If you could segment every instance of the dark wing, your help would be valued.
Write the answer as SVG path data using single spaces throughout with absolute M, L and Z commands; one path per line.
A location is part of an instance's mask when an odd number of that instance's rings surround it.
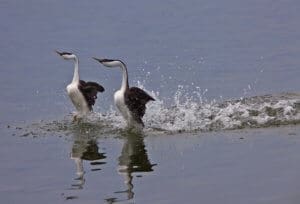
M 153 98 L 144 91 L 142 89 L 135 87 L 131 87 L 130 89 L 125 92 L 125 103 L 129 109 L 133 114 L 134 119 L 138 122 L 142 124 L 143 124 L 142 119 L 143 115 L 144 116 L 146 108 L 146 102 L 147 104 L 150 100 L 155 101 L 155 99 Z
M 103 92 L 104 90 L 104 88 L 102 86 L 95 82 L 86 82 L 82 80 L 80 80 L 78 87 L 79 91 L 80 90 L 87 102 L 90 110 L 92 110 L 92 106 L 94 105 L 97 98 L 97 93 L 99 92 Z
M 105 91 L 104 87 L 99 84 L 95 82 L 86 82 L 86 85 L 89 86 L 95 87 L 98 92 L 104 92 Z

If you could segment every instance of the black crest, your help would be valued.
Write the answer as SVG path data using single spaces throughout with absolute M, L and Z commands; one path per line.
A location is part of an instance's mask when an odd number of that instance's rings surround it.
M 73 53 L 68 52 L 64 52 L 54 51 L 61 56 L 66 55 L 72 55 Z

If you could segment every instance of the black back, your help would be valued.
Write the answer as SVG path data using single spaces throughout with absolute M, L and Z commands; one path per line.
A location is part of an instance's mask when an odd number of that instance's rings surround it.
M 78 88 L 83 95 L 85 99 L 87 102 L 89 109 L 92 110 L 92 106 L 94 105 L 97 98 L 97 93 L 100 92 L 104 92 L 104 88 L 102 86 L 95 82 L 86 82 L 82 80 L 80 80 L 79 83 Z
M 142 117 L 144 116 L 146 108 L 146 103 L 150 101 L 150 100 L 155 101 L 155 99 L 153 98 L 144 91 L 142 89 L 135 87 L 130 87 L 125 93 L 125 103 L 129 109 L 132 113 L 133 116 L 136 121 L 143 125 Z

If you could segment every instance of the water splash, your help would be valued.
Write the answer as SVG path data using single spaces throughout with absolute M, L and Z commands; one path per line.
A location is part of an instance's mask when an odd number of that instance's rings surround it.
M 144 131 L 150 133 L 167 133 L 205 131 L 215 131 L 248 128 L 257 128 L 300 123 L 300 94 L 292 93 L 287 93 L 272 95 L 266 95 L 219 102 L 205 100 L 205 94 L 208 90 L 202 90 L 197 86 L 194 92 L 186 92 L 183 86 L 178 86 L 177 90 L 174 94 L 173 100 L 170 105 L 160 98 L 159 92 L 149 91 L 143 86 L 143 83 L 137 82 L 138 86 L 146 91 L 157 100 L 156 101 L 148 103 L 146 113 L 143 119 L 146 127 Z M 107 112 L 101 113 L 94 113 L 79 123 L 73 123 L 71 115 L 61 121 L 45 122 L 36 123 L 31 125 L 27 130 L 34 135 L 41 135 L 41 133 L 56 132 L 60 132 L 64 134 L 81 131 L 81 133 L 94 136 L 105 135 L 117 135 L 126 128 L 126 124 L 122 117 L 113 105 Z
M 300 94 L 290 93 L 286 93 L 274 95 L 265 95 L 221 102 L 205 100 L 205 94 L 207 90 L 202 91 L 198 86 L 191 96 L 185 91 L 183 86 L 179 86 L 175 93 L 171 104 L 165 104 L 164 100 L 160 100 L 159 92 L 149 91 L 143 86 L 143 83 L 137 82 L 138 86 L 146 91 L 157 100 L 147 104 L 147 110 L 143 119 L 146 126 L 145 132 L 160 131 L 169 133 L 176 132 L 212 131 L 235 129 L 267 127 L 276 125 L 297 124 L 300 122 Z M 118 129 L 124 128 L 125 124 L 118 112 L 111 109 L 109 113 L 105 114 L 100 114 L 104 121 L 110 121 L 111 124 Z
M 158 100 L 156 103 L 149 104 L 145 118 L 145 122 L 149 128 L 158 129 L 173 132 L 212 131 L 234 129 L 268 127 L 269 126 L 291 124 L 298 124 L 300 121 L 300 95 L 288 93 L 277 95 L 267 95 L 256 97 L 247 98 L 219 103 L 215 101 L 203 103 L 201 100 L 197 101 L 192 100 L 189 98 L 183 98 L 186 100 L 181 100 L 182 95 L 180 88 L 176 93 L 174 99 L 174 104 L 170 107 L 166 107 L 163 102 Z

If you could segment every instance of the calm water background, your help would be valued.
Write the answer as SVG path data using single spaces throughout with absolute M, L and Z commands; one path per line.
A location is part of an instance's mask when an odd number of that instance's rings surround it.
M 149 2 L 131 1 L 91 1 L 87 2 L 71 1 L 1 1 L 0 6 L 1 28 L 0 32 L 1 40 L 0 64 L 1 68 L 1 121 L 46 119 L 64 115 L 70 104 L 65 94 L 65 87 L 72 78 L 74 64 L 62 60 L 54 53 L 55 49 L 77 53 L 80 61 L 82 79 L 99 81 L 108 89 L 98 104 L 97 112 L 103 107 L 108 107 L 112 102 L 112 92 L 120 86 L 120 70 L 106 70 L 90 58 L 94 56 L 124 59 L 129 68 L 131 84 L 136 85 L 136 80 L 145 81 L 144 85 L 149 90 L 158 91 L 162 99 L 166 101 L 173 96 L 179 85 L 187 86 L 187 91 L 192 91 L 196 85 L 203 91 L 207 89 L 205 96 L 209 100 L 223 98 L 239 98 L 245 95 L 257 95 L 299 90 L 300 32 L 298 22 L 300 18 L 298 1 L 244 1 L 232 0 L 224 2 L 214 1 L 153 1 Z
M 26 203 L 52 203 L 65 198 L 65 193 L 79 197 L 78 202 L 93 203 L 104 201 L 108 196 L 119 197 L 112 192 L 122 190 L 123 180 L 109 171 L 97 171 L 86 175 L 89 181 L 101 180 L 101 182 L 87 182 L 83 190 L 70 193 L 66 190 L 75 176 L 74 163 L 68 156 L 72 149 L 73 139 L 52 137 L 34 140 L 25 138 L 11 138 L 7 124 L 24 122 L 28 124 L 41 120 L 58 120 L 69 114 L 73 109 L 65 92 L 65 86 L 72 80 L 73 64 L 58 57 L 53 50 L 67 51 L 76 53 L 80 60 L 80 72 L 82 79 L 97 81 L 106 88 L 106 92 L 100 96 L 95 108 L 95 112 L 105 112 L 112 103 L 112 94 L 120 85 L 121 75 L 119 70 L 107 70 L 92 60 L 92 56 L 123 59 L 128 66 L 131 84 L 135 86 L 139 80 L 148 90 L 158 92 L 160 100 L 171 104 L 179 85 L 184 87 L 185 92 L 191 96 L 195 90 L 205 93 L 203 97 L 210 101 L 214 99 L 220 100 L 286 92 L 299 92 L 300 60 L 300 35 L 299 18 L 300 2 L 289 0 L 283 1 L 263 0 L 241 1 L 237 0 L 221 1 L 202 0 L 174 1 L 170 0 L 162 1 L 87 1 L 29 0 L 25 1 L 1 0 L 0 5 L 0 81 L 1 88 L 0 113 L 1 133 L 3 137 L 1 144 L 1 165 L 0 176 L 3 183 L 0 191 L 1 199 L 10 203 L 17 203 L 22 200 Z M 194 158 L 203 153 L 212 154 L 215 142 L 222 150 L 222 144 L 229 144 L 231 139 L 219 142 L 215 139 L 211 147 L 197 137 L 184 135 L 193 139 L 188 142 L 179 136 L 168 145 L 168 137 L 150 137 L 145 141 L 152 153 L 151 163 L 158 163 L 156 171 L 142 178 L 144 185 L 135 184 L 135 194 L 145 196 L 135 198 L 142 203 L 151 203 L 152 200 L 168 204 L 168 200 L 184 202 L 183 198 L 193 201 L 201 200 L 193 180 L 201 180 L 204 188 L 208 184 L 208 188 L 200 194 L 204 197 L 202 201 L 220 203 L 226 196 L 228 203 L 254 203 L 252 196 L 261 198 L 260 203 L 276 202 L 281 203 L 288 198 L 298 202 L 297 191 L 290 198 L 285 186 L 300 187 L 295 178 L 299 178 L 299 173 L 283 167 L 294 166 L 299 159 L 293 156 L 289 161 L 281 160 L 280 166 L 284 173 L 278 181 L 283 182 L 281 187 L 274 187 L 263 196 L 254 190 L 248 194 L 247 190 L 238 187 L 254 179 L 256 174 L 237 175 L 246 180 L 237 180 L 235 190 L 239 189 L 237 193 L 232 194 L 229 190 L 215 197 L 211 193 L 221 191 L 230 184 L 230 180 L 220 178 L 221 172 L 209 173 L 211 168 L 218 164 L 229 173 L 231 169 L 223 163 L 211 163 L 204 158 L 204 174 L 199 174 L 198 170 L 199 166 L 180 156 L 182 152 Z M 123 139 L 98 139 L 99 152 L 107 152 L 106 170 L 117 169 L 116 161 L 122 148 Z M 246 171 L 248 166 L 264 165 L 263 159 L 271 159 L 280 153 L 267 152 L 256 164 L 256 155 L 252 155 L 251 163 L 241 163 L 235 171 Z M 169 190 L 161 194 L 157 192 L 159 179 L 169 176 L 171 180 L 179 176 L 187 179 L 188 186 L 178 187 L 184 181 L 176 179 L 172 182 L 166 179 L 162 186 Z M 276 185 L 276 175 L 268 177 L 266 173 L 257 172 L 269 187 Z M 180 168 L 196 165 L 189 171 L 179 171 L 176 165 L 168 160 L 174 157 L 176 162 L 183 162 Z M 298 148 L 299 141 L 296 139 L 291 142 L 284 141 L 284 146 L 292 146 L 291 154 Z M 190 147 L 197 148 L 195 144 L 205 144 L 206 149 L 186 152 Z M 236 157 L 229 153 L 224 155 L 234 160 L 242 160 L 242 157 Z M 264 189 L 263 184 L 254 184 L 248 188 Z M 251 153 L 253 142 L 244 151 L 245 155 Z M 281 135 L 274 130 L 265 135 Z M 256 147 L 258 151 L 269 147 L 263 145 Z M 280 199 L 271 196 L 282 191 Z M 279 166 L 264 164 L 266 169 Z M 277 138 L 271 144 L 276 144 L 283 141 Z M 19 181 L 12 185 L 17 174 Z M 290 175 L 287 182 L 283 179 L 286 175 Z M 288 134 L 291 130 L 286 130 L 282 135 Z M 238 146 L 236 150 L 239 153 L 242 147 Z M 148 196 L 153 191 L 156 196 Z M 230 173 L 228 178 L 235 178 Z M 187 192 L 186 188 L 194 189 Z

